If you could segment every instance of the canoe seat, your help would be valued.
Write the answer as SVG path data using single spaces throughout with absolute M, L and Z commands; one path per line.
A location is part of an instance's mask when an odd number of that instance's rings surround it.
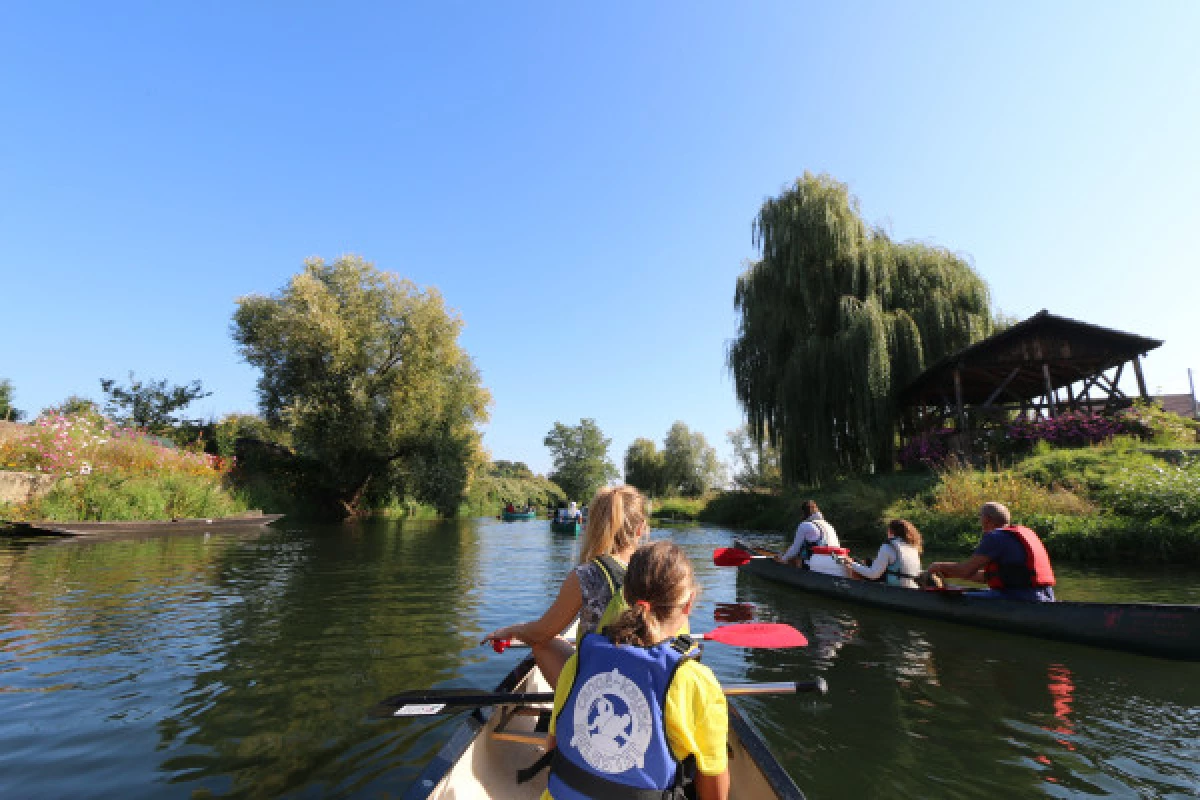
M 525 706 L 514 706 L 505 709 L 499 721 L 490 733 L 491 738 L 500 741 L 508 741 L 545 747 L 547 743 L 550 721 L 552 714 L 551 710 L 545 707 Z M 521 730 L 513 730 L 510 726 L 516 718 L 533 716 L 537 718 L 531 731 L 523 725 Z

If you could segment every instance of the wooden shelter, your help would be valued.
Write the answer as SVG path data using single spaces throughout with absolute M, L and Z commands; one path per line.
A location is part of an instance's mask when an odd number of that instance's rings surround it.
M 1131 365 L 1141 398 L 1149 399 L 1140 358 L 1164 342 L 1042 312 L 945 358 L 928 368 L 899 394 L 899 407 L 909 413 L 903 416 L 902 433 L 915 434 L 946 426 L 953 419 L 958 433 L 969 433 L 972 421 L 1011 417 L 1011 412 L 1053 418 L 1063 411 L 1114 411 L 1133 402 L 1118 386 L 1126 366 Z M 961 444 L 966 451 L 968 435 Z

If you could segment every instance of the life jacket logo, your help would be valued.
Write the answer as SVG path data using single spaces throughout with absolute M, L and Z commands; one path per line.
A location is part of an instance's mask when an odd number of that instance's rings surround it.
M 643 768 L 652 733 L 651 712 L 647 700 L 637 685 L 614 669 L 610 672 L 597 674 L 588 679 L 578 693 L 574 709 L 573 732 L 570 744 L 588 764 L 598 771 L 610 774 L 622 773 L 634 767 Z

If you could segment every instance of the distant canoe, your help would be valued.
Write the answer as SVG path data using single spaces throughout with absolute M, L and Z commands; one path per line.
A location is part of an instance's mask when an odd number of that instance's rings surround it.
M 578 535 L 582 528 L 582 523 L 578 521 L 572 521 L 560 522 L 551 520 L 551 530 L 556 533 L 574 535 Z
M 66 522 L 44 521 L 14 522 L 7 523 L 19 534 L 85 536 L 129 534 L 149 534 L 256 528 L 264 526 L 282 518 L 283 514 L 264 514 L 260 511 L 252 511 L 240 515 L 216 518 L 185 518 L 157 521 L 80 521 Z
M 1153 603 L 1114 603 L 1061 601 L 1052 603 L 1030 602 L 965 596 L 960 591 L 919 590 L 893 587 L 878 582 L 853 580 L 801 569 L 766 558 L 752 558 L 741 570 L 793 588 L 851 602 L 1002 631 L 1174 659 L 1200 661 L 1200 605 L 1176 605 Z M 771 557 L 772 551 L 738 544 L 740 548 Z
M 501 515 L 502 519 L 505 521 L 532 520 L 537 518 L 537 511 L 517 512 L 503 511 Z

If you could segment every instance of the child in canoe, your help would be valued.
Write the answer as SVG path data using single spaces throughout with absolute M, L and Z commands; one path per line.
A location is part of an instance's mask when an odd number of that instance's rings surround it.
M 693 770 L 697 796 L 701 800 L 726 800 L 729 790 L 727 751 L 728 713 L 725 697 L 711 670 L 696 660 L 698 652 L 687 637 L 675 638 L 684 627 L 696 596 L 692 567 L 682 549 L 670 541 L 660 541 L 639 548 L 630 558 L 623 589 L 628 608 L 600 634 L 594 633 L 581 637 L 578 650 L 564 665 L 556 691 L 550 745 L 555 750 L 545 800 L 628 796 L 630 789 L 664 793 L 660 796 L 682 798 L 686 774 Z
M 619 601 L 625 566 L 640 542 L 648 536 L 649 528 L 644 497 L 633 486 L 604 487 L 597 492 L 591 503 L 579 563 L 565 579 L 554 602 L 538 620 L 499 628 L 486 636 L 483 641 L 518 639 L 532 646 L 535 660 L 545 679 L 554 687 L 565 662 L 575 651 L 575 646 L 559 635 L 579 616 L 577 637 L 593 632 L 616 617 L 623 606 Z

